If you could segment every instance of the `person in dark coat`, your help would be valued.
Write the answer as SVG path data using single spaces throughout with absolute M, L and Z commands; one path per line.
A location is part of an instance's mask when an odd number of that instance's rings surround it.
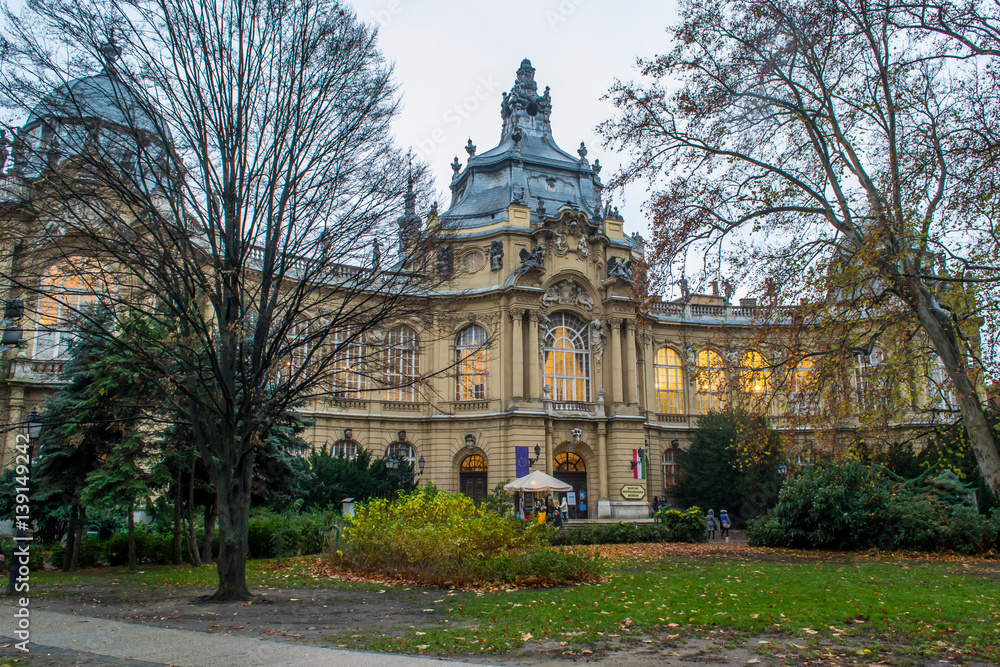
M 722 509 L 720 513 L 719 521 L 721 528 L 720 535 L 720 539 L 728 538 L 731 525 L 731 520 L 726 510 Z

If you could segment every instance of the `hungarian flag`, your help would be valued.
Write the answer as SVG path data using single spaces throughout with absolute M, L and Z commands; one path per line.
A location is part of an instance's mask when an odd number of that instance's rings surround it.
M 633 471 L 635 479 L 646 479 L 646 466 L 644 458 L 644 450 L 640 449 L 633 449 Z

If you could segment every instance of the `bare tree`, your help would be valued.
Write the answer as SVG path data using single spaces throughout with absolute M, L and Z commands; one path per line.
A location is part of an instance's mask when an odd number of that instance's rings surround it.
M 994 492 L 1000 492 L 1000 456 L 985 417 L 976 386 L 983 370 L 976 345 L 983 291 L 1000 281 L 998 263 L 979 261 L 996 250 L 991 220 L 961 203 L 968 193 L 957 173 L 968 156 L 961 148 L 960 84 L 970 71 L 960 60 L 942 61 L 936 45 L 897 25 L 904 9 L 854 0 L 814 3 L 797 0 L 683 2 L 674 50 L 640 65 L 648 84 L 615 83 L 610 94 L 622 113 L 601 127 L 608 143 L 630 149 L 635 161 L 616 178 L 617 185 L 644 178 L 661 185 L 650 203 L 654 229 L 651 263 L 662 281 L 686 259 L 702 258 L 709 272 L 727 265 L 773 306 L 796 305 L 801 296 L 828 306 L 826 322 L 836 322 L 836 335 L 818 339 L 839 346 L 821 351 L 867 356 L 889 330 L 896 340 L 918 331 L 946 371 L 981 470 Z M 815 312 L 799 321 L 820 327 Z M 792 319 L 793 310 L 773 309 Z
M 175 327 L 176 333 L 157 355 L 169 360 L 159 368 L 178 418 L 191 424 L 195 444 L 218 494 L 220 548 L 216 600 L 246 599 L 247 530 L 254 452 L 261 438 L 293 403 L 330 391 L 344 373 L 359 372 L 338 363 L 346 349 L 415 307 L 414 297 L 429 287 L 421 255 L 432 247 L 413 213 L 415 195 L 407 187 L 407 159 L 392 143 L 389 124 L 397 109 L 391 70 L 376 49 L 375 34 L 342 5 L 328 0 L 115 0 L 98 3 L 42 0 L 30 3 L 24 16 L 8 15 L 2 93 L 14 108 L 59 84 L 58 90 L 40 100 L 14 145 L 14 172 L 29 188 L 10 276 L 22 293 L 47 293 L 41 269 L 56 260 L 83 274 L 96 269 L 106 278 L 101 298 L 124 302 Z M 406 200 L 408 214 L 401 245 L 384 243 L 396 235 L 395 216 Z M 95 59 L 105 67 L 101 76 L 73 79 L 93 69 Z M 42 119 L 39 132 L 29 131 L 34 118 Z

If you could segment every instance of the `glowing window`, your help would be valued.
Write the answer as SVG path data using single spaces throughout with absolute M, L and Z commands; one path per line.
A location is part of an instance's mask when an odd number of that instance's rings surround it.
M 656 398 L 656 408 L 658 413 L 671 414 L 682 414 L 684 410 L 682 372 L 682 367 L 679 355 L 673 350 L 669 348 L 662 348 L 657 352 L 654 363 Z
M 352 326 L 338 327 L 333 333 L 332 342 L 334 352 L 332 388 L 334 397 L 345 398 L 360 398 L 363 394 L 366 387 L 365 383 L 364 366 L 366 354 L 366 348 L 361 333 Z
M 725 389 L 725 371 L 722 357 L 713 350 L 702 350 L 697 357 L 696 385 L 697 389 L 696 401 L 699 414 L 705 414 L 712 410 L 721 410 L 726 406 Z
M 557 313 L 550 317 L 551 324 L 544 341 L 544 383 L 552 388 L 552 400 L 585 402 L 589 401 L 591 394 L 589 328 L 587 324 L 577 317 L 568 313 Z
M 459 334 L 456 341 L 456 400 L 461 401 L 483 400 L 488 397 L 487 387 L 488 365 L 488 338 L 486 330 L 482 327 L 477 325 L 470 325 L 462 330 Z
M 110 282 L 105 267 L 92 258 L 70 257 L 51 266 L 42 278 L 38 309 L 38 329 L 35 336 L 33 357 L 37 359 L 57 359 L 65 357 L 70 343 L 75 337 L 76 321 L 81 314 L 97 304 L 99 295 L 110 293 Z
M 400 326 L 391 330 L 386 337 L 386 379 L 385 400 L 394 401 L 418 401 L 418 387 L 420 380 L 420 352 L 419 343 L 416 333 L 408 327 Z

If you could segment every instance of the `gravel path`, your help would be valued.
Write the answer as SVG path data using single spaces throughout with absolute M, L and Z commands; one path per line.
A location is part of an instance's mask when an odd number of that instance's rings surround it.
M 81 660 L 87 664 L 131 665 L 150 664 L 183 666 L 244 667 L 294 665 L 361 667 L 385 667 L 424 666 L 442 663 L 439 659 L 299 645 L 291 642 L 154 627 L 92 617 L 38 610 L 31 613 L 31 628 L 32 652 L 28 656 L 33 664 L 71 664 L 59 657 Z M 5 602 L 0 613 L 0 637 L 13 638 L 14 621 L 10 604 Z M 3 652 L 9 657 L 13 657 L 11 645 Z M 453 664 L 484 664 L 449 661 Z

